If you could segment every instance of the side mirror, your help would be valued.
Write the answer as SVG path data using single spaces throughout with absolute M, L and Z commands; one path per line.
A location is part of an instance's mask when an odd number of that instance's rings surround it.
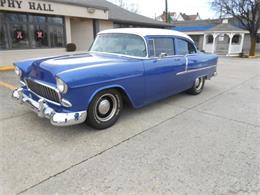
M 167 53 L 160 53 L 159 58 L 162 58 L 167 56 Z

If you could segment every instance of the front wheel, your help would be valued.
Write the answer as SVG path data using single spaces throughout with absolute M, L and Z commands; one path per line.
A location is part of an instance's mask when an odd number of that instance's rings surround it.
M 194 82 L 192 87 L 188 90 L 187 89 L 187 93 L 194 95 L 196 95 L 202 92 L 202 91 L 204 87 L 205 82 L 205 78 L 203 77 L 198 77 L 200 78 L 196 78 L 196 80 Z
M 122 101 L 121 95 L 118 91 L 113 89 L 109 89 L 98 93 L 93 99 L 89 106 L 88 110 L 87 123 L 91 126 L 97 129 L 104 129 L 112 126 L 118 119 L 120 115 L 123 106 Z

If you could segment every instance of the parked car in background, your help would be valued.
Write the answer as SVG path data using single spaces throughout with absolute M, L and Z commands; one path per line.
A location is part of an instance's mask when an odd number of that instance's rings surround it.
M 172 30 L 137 28 L 127 28 L 125 29 L 113 29 L 100 32 L 96 38 L 89 52 L 79 54 L 50 57 L 20 61 L 15 63 L 16 69 L 15 71 L 20 78 L 21 87 L 15 90 L 12 96 L 19 101 L 28 105 L 41 117 L 49 118 L 52 125 L 63 126 L 72 125 L 82 123 L 86 121 L 93 127 L 99 129 L 107 128 L 113 125 L 118 119 L 123 108 L 123 103 L 128 103 L 135 108 L 139 108 L 156 101 L 181 92 L 186 91 L 191 94 L 197 95 L 202 91 L 206 80 L 216 75 L 216 66 L 218 58 L 216 55 L 198 52 L 192 39 L 188 36 L 182 33 Z

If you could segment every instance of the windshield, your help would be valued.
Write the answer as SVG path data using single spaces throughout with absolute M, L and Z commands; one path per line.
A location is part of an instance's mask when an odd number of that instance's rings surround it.
M 90 50 L 90 51 L 101 52 L 109 53 L 120 54 L 139 57 L 145 57 L 146 55 L 146 49 L 144 40 L 139 36 L 131 34 L 113 33 L 108 33 L 106 34 L 102 34 L 98 35 L 93 44 Z

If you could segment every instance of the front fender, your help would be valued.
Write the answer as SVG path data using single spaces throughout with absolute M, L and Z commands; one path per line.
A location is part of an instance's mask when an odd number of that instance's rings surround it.
M 111 88 L 117 88 L 123 91 L 127 96 L 130 101 L 134 107 L 140 107 L 144 102 L 144 68 L 142 60 L 130 60 L 123 63 L 114 64 L 110 63 L 106 64 L 87 67 L 83 67 L 69 70 L 56 75 L 68 84 L 69 88 L 68 93 L 63 96 L 75 105 L 76 109 L 81 110 L 85 107 L 86 109 L 89 104 L 97 93 L 103 90 Z
M 137 106 L 133 100 L 133 98 L 131 96 L 123 86 L 117 85 L 109 85 L 102 87 L 98 89 L 95 91 L 94 92 L 90 97 L 89 102 L 88 100 L 88 105 L 89 105 L 95 96 L 100 92 L 104 90 L 111 89 L 119 89 L 123 91 L 123 92 L 127 97 L 133 107 L 137 107 Z

